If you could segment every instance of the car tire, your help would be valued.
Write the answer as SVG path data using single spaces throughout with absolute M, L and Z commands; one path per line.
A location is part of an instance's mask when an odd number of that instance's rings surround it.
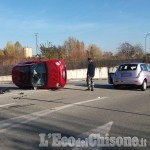
M 147 89 L 147 84 L 146 80 L 144 80 L 141 86 L 141 90 L 144 91 Z

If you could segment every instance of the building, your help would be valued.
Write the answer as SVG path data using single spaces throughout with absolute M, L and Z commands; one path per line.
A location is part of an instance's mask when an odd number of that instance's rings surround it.
M 32 48 L 27 48 L 27 47 L 23 49 L 24 51 L 24 56 L 27 58 L 32 57 Z

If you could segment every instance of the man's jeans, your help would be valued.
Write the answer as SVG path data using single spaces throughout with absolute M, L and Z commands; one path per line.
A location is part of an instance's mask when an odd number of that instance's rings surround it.
M 86 78 L 88 89 L 94 89 L 94 84 L 93 77 L 87 76 L 87 80 Z

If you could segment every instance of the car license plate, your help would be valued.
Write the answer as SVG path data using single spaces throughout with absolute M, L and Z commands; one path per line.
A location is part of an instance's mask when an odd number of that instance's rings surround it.
M 123 73 L 122 72 L 121 77 L 131 77 L 132 74 L 130 73 Z

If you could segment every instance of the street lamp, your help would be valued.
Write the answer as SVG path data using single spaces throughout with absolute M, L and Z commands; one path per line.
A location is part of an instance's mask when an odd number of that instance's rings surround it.
M 38 50 L 37 51 L 38 47 L 37 42 L 37 37 L 38 33 L 35 33 L 36 43 L 36 55 L 39 53 L 37 52 Z
M 146 39 L 148 35 L 149 37 L 150 33 L 148 33 L 147 35 L 146 33 L 145 40 L 145 63 L 147 61 L 147 57 L 146 52 L 147 54 L 146 45 Z

